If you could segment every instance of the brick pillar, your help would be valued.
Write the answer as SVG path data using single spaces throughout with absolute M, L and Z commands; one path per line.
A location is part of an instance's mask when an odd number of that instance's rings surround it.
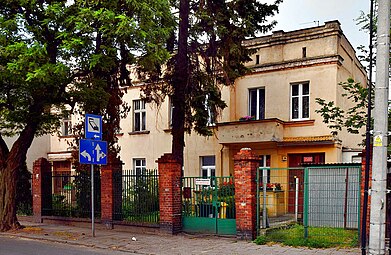
M 364 226 L 361 224 L 364 224 L 362 216 L 363 216 L 364 202 L 364 197 L 365 189 L 364 191 L 365 181 L 365 172 L 366 156 L 366 152 L 367 151 L 363 150 L 362 155 L 362 163 L 361 180 L 360 197 L 361 195 L 360 202 L 361 202 L 360 209 L 360 213 L 361 217 L 360 222 L 360 226 Z M 368 196 L 367 215 L 366 227 L 367 241 L 369 237 L 370 217 L 370 209 L 371 201 L 370 196 Z M 370 155 L 369 172 L 369 189 L 371 189 L 372 171 L 372 148 L 371 151 Z
M 119 158 L 113 157 L 109 153 L 108 164 L 101 167 L 101 222 L 105 225 L 107 229 L 113 229 L 113 221 L 115 218 L 114 212 L 114 208 L 122 208 L 122 162 Z
M 256 172 L 259 165 L 259 158 L 253 154 L 250 148 L 242 148 L 239 153 L 234 156 L 234 167 L 235 189 L 235 197 L 236 219 L 237 238 L 239 239 L 252 240 L 256 238 L 256 189 Z
M 33 164 L 32 188 L 33 200 L 33 209 L 34 221 L 38 223 L 42 223 L 43 209 L 50 209 L 52 201 L 52 185 L 51 170 L 51 166 L 47 159 L 43 158 L 38 158 Z
M 157 160 L 159 173 L 159 192 L 160 222 L 160 226 L 161 230 L 173 234 L 179 233 L 182 229 L 181 201 L 181 164 L 170 154 L 165 154 Z

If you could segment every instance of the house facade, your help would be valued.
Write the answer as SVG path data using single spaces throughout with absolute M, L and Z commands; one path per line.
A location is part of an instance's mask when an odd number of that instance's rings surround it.
M 288 32 L 276 31 L 270 35 L 244 41 L 246 46 L 255 50 L 251 62 L 246 63 L 253 72 L 236 80 L 234 86 L 222 88 L 222 96 L 228 107 L 221 112 L 217 122 L 210 125 L 213 135 L 209 137 L 200 136 L 193 132 L 185 136 L 184 169 L 184 176 L 228 176 L 233 174 L 233 156 L 243 148 L 249 148 L 260 157 L 260 166 L 278 168 L 296 167 L 303 163 L 320 163 L 351 162 L 355 161 L 361 149 L 358 145 L 362 141 L 362 136 L 340 132 L 337 137 L 331 135 L 330 130 L 315 111 L 320 108 L 315 101 L 316 97 L 331 101 L 344 109 L 349 108 L 349 102 L 342 96 L 343 90 L 338 84 L 352 78 L 366 86 L 367 80 L 365 71 L 356 56 L 355 51 L 343 33 L 339 21 L 330 21 L 321 26 Z M 160 106 L 145 103 L 140 96 L 140 86 L 127 87 L 123 98 L 131 107 L 131 111 L 125 119 L 121 120 L 121 129 L 118 134 L 121 160 L 125 163 L 123 169 L 157 168 L 156 160 L 164 154 L 171 151 L 171 135 L 170 131 L 171 105 L 168 99 Z M 51 136 L 50 141 L 50 151 L 47 155 L 49 160 L 53 162 L 53 171 L 70 171 L 72 164 L 72 152 L 69 143 L 73 138 L 68 129 L 77 118 L 73 117 L 63 121 L 62 136 Z

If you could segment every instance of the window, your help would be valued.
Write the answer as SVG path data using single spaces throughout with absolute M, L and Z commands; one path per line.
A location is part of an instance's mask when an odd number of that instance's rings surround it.
M 307 56 L 307 54 L 306 47 L 303 47 L 302 50 L 302 58 L 306 58 Z
M 202 156 L 201 159 L 201 174 L 203 178 L 205 178 L 215 176 L 215 156 Z
M 256 65 L 260 64 L 260 55 L 256 55 Z
M 249 92 L 249 114 L 250 116 L 254 116 L 256 120 L 264 119 L 265 117 L 265 89 L 263 88 L 258 88 L 256 89 L 250 89 Z
M 291 87 L 291 119 L 294 120 L 299 120 L 308 119 L 309 117 L 309 83 L 307 82 L 308 83 L 292 84 Z
M 62 118 L 61 128 L 61 132 L 62 136 L 68 136 L 72 135 L 72 122 L 70 116 L 69 116 Z
M 146 116 L 145 101 L 141 100 L 134 100 L 133 103 L 133 121 L 134 125 L 133 127 L 133 131 L 145 131 L 146 129 Z
M 260 183 L 263 183 L 263 176 L 266 176 L 266 183 L 270 183 L 270 159 L 271 159 L 270 155 L 260 155 L 260 162 L 259 166 L 262 170 L 262 172 L 260 178 Z
M 207 124 L 209 126 L 215 125 L 214 118 L 214 114 L 211 107 L 208 102 L 209 96 L 210 95 L 206 95 L 205 100 L 205 110 L 206 110 L 208 115 Z
M 138 159 L 133 159 L 133 167 L 136 173 L 136 174 L 140 174 L 144 172 L 145 172 L 146 168 L 146 162 L 145 158 L 136 158 Z
M 171 129 L 172 125 L 173 117 L 174 106 L 171 98 L 170 97 L 169 104 L 169 126 Z

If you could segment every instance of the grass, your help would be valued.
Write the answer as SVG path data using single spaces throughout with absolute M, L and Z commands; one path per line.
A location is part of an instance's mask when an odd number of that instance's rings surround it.
M 358 234 L 357 230 L 346 230 L 341 228 L 321 227 L 308 227 L 308 237 L 306 240 L 304 237 L 304 227 L 300 225 L 293 225 L 287 228 L 273 229 L 266 232 L 266 234 L 258 237 L 254 242 L 257 244 L 261 245 L 269 243 L 280 243 L 288 246 L 299 247 L 322 248 L 330 248 L 334 247 L 345 248 L 350 248 L 357 247 L 359 243 L 358 238 Z

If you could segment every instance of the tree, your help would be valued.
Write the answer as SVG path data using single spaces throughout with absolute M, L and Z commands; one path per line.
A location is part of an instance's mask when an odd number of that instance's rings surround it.
M 346 91 L 341 95 L 351 101 L 353 106 L 349 108 L 345 111 L 338 106 L 336 106 L 334 101 L 327 102 L 327 101 L 321 98 L 315 98 L 316 103 L 320 105 L 320 109 L 315 110 L 315 112 L 320 114 L 323 118 L 323 122 L 327 124 L 332 131 L 330 132 L 337 137 L 338 132 L 346 128 L 347 132 L 354 134 L 359 134 L 360 129 L 366 125 L 367 121 L 366 111 L 368 104 L 368 88 L 364 87 L 359 83 L 355 82 L 351 77 L 345 82 L 339 84 Z
M 135 65 L 147 73 L 154 70 L 169 57 L 168 52 L 164 49 L 166 38 L 171 32 L 170 24 L 172 20 L 169 3 L 165 0 L 153 1 L 72 1 L 1 1 L 0 14 L 0 232 L 19 227 L 16 215 L 15 194 L 18 169 L 22 168 L 28 150 L 35 136 L 56 132 L 60 123 L 61 118 L 67 115 L 75 109 L 103 114 L 112 131 L 118 126 L 121 101 L 120 85 L 131 85 L 127 65 Z M 7 148 L 3 136 L 18 136 L 11 148 Z M 113 133 L 108 133 L 106 137 L 114 145 Z
M 183 164 L 184 133 L 189 132 L 194 128 L 196 132 L 202 135 L 212 135 L 208 125 L 211 121 L 215 122 L 219 112 L 227 106 L 221 97 L 221 86 L 234 84 L 235 79 L 249 72 L 245 65 L 250 59 L 250 55 L 253 51 L 243 45 L 243 41 L 247 38 L 256 36 L 257 33 L 263 33 L 272 29 L 276 22 L 267 20 L 278 11 L 278 4 L 283 1 L 277 0 L 272 4 L 265 4 L 255 0 L 235 0 L 231 1 L 219 0 L 194 1 L 179 0 L 179 15 L 177 49 L 168 65 L 165 77 L 165 83 L 155 81 L 155 86 L 145 86 L 144 91 L 147 99 L 160 103 L 165 96 L 171 97 L 173 108 L 172 131 L 172 154 Z M 171 42 L 176 42 L 175 38 Z

